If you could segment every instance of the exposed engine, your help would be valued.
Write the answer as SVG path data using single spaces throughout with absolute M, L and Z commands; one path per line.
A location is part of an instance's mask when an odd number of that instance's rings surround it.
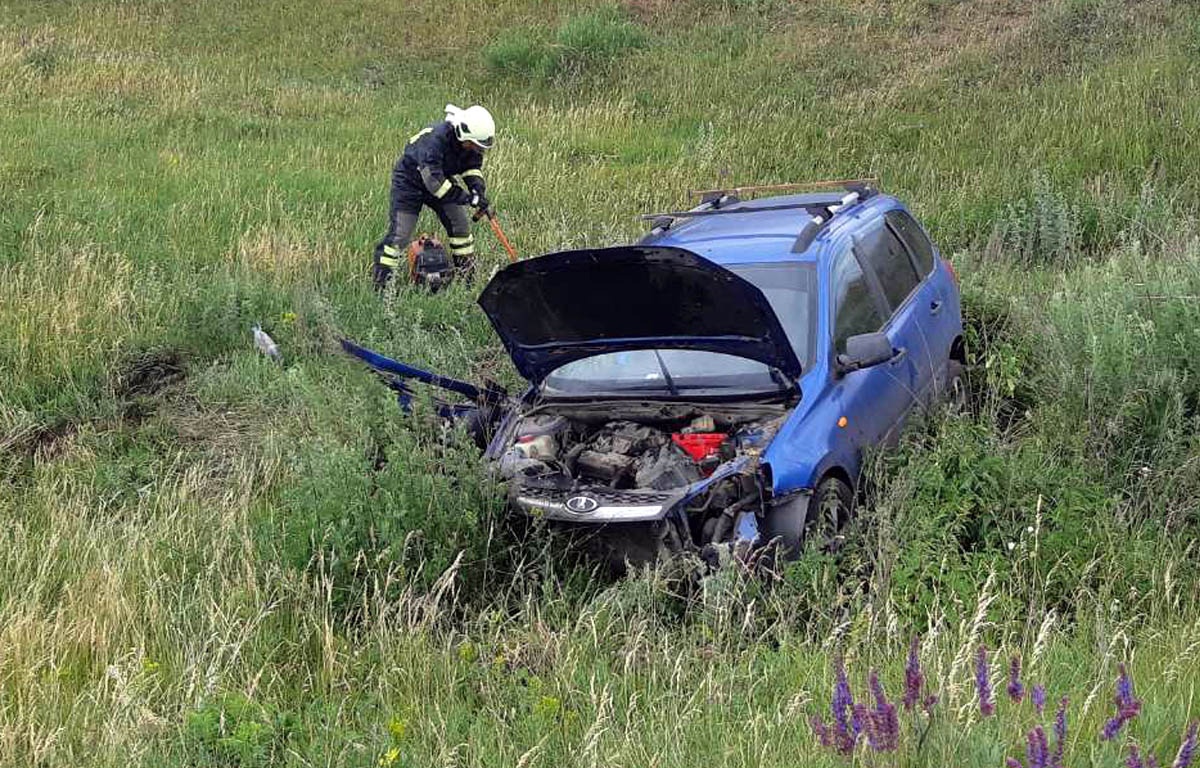
M 528 420 L 519 427 L 513 445 L 501 460 L 501 473 L 507 480 L 517 476 L 532 477 L 560 474 L 617 489 L 640 488 L 668 490 L 685 486 L 709 474 L 720 462 L 720 454 L 732 459 L 727 434 L 714 432 L 711 418 L 698 419 L 701 423 L 676 434 L 628 421 L 612 421 L 595 428 L 570 424 L 566 418 L 560 416 Z
M 508 482 L 512 503 L 530 515 L 577 524 L 606 524 L 654 545 L 645 555 L 648 560 L 666 550 L 674 552 L 732 540 L 743 512 L 752 519 L 762 510 L 768 490 L 763 489 L 756 459 L 757 449 L 766 444 L 775 421 L 769 408 L 716 414 L 689 412 L 650 413 L 640 420 L 607 420 L 603 409 L 584 410 L 543 410 L 520 418 L 508 437 L 508 446 L 499 459 L 499 474 Z M 629 542 L 624 542 L 616 551 L 631 560 Z M 633 527 L 613 524 L 641 524 L 636 532 Z M 649 527 L 657 535 L 647 536 Z

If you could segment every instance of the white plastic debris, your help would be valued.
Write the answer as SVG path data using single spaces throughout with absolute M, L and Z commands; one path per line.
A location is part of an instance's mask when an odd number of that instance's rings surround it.
M 252 332 L 255 345 L 259 351 L 273 360 L 277 363 L 282 364 L 283 360 L 282 355 L 275 341 L 263 330 L 259 324 L 255 324 L 252 328 Z

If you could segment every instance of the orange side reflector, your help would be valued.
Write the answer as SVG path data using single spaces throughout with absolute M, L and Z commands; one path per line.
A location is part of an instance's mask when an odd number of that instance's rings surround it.
M 844 415 L 838 419 L 837 424 L 840 428 L 844 428 L 848 425 L 848 420 Z

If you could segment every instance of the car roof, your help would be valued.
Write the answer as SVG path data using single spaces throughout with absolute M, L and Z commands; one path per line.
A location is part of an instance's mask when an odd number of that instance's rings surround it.
M 838 212 L 800 252 L 794 252 L 800 232 L 820 208 L 840 202 L 846 191 L 774 196 L 720 205 L 720 211 L 745 211 L 745 215 L 734 214 L 704 215 L 674 219 L 670 227 L 660 233 L 652 233 L 642 240 L 642 244 L 683 248 L 719 264 L 739 264 L 755 262 L 815 262 L 822 251 L 821 245 L 843 230 L 868 210 L 902 207 L 898 200 L 888 195 L 875 194 Z

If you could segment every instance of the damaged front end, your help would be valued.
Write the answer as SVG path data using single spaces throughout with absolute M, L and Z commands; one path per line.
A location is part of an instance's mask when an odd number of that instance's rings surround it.
M 654 562 L 692 551 L 714 561 L 722 544 L 745 554 L 759 541 L 759 521 L 770 502 L 770 483 L 765 478 L 758 458 L 787 412 L 785 403 L 762 403 L 703 406 L 675 403 L 618 401 L 613 403 L 544 404 L 510 420 L 489 448 L 501 478 L 508 484 L 510 506 L 521 513 L 585 533 L 589 546 L 617 569 Z

